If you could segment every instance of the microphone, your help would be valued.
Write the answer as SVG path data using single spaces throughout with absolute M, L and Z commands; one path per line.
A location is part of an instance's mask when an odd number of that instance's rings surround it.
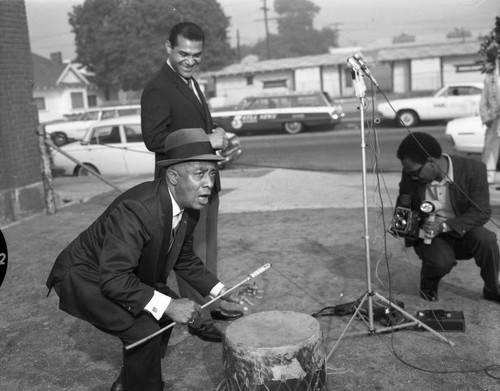
M 352 69 L 357 72 L 361 71 L 361 67 L 357 60 L 353 57 L 349 57 L 347 60 L 347 62 Z
M 378 87 L 379 85 L 375 78 L 366 64 L 363 60 L 361 54 L 357 51 L 353 56 L 356 62 L 357 61 L 359 65 L 361 70 L 365 73 L 366 76 L 368 76 L 373 84 Z
M 355 92 L 355 95 L 359 98 L 363 97 L 366 90 L 366 87 L 364 82 L 362 79 L 361 71 L 361 67 L 359 63 L 352 57 L 349 57 L 347 60 L 348 65 L 351 67 L 351 74 L 352 78 L 355 82 L 353 83 Z

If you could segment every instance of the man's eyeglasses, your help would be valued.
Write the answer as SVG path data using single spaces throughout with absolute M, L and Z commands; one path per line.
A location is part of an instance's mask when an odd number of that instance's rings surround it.
M 413 178 L 418 178 L 422 170 L 425 166 L 428 163 L 424 163 L 421 167 L 416 170 L 407 172 L 408 175 Z

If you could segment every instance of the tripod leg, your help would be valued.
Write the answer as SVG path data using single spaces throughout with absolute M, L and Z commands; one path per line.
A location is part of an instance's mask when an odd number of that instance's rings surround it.
M 329 359 L 337 347 L 341 340 L 346 334 L 347 329 L 348 329 L 353 321 L 359 313 L 360 309 L 364 303 L 368 296 L 368 293 L 365 293 L 362 298 L 360 303 L 356 309 L 354 313 L 347 324 L 339 337 L 332 348 L 330 352 L 327 356 L 324 362 L 328 362 Z

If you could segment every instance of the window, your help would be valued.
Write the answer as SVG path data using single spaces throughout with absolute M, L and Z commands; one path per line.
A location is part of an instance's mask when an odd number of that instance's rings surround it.
M 81 119 L 82 120 L 84 121 L 97 120 L 99 119 L 99 111 L 91 111 L 84 113 Z
M 278 98 L 274 98 L 273 100 L 276 104 L 278 108 L 284 108 L 291 107 L 291 101 L 290 97 L 276 97 Z
M 308 95 L 306 96 L 298 96 L 297 99 L 297 105 L 303 107 L 309 107 L 324 106 L 324 103 L 320 100 L 318 96 L 314 95 Z
M 269 99 L 267 98 L 258 98 L 260 99 L 256 99 L 251 107 L 248 108 L 255 109 L 265 109 L 269 108 Z
M 103 127 L 95 128 L 90 143 L 93 144 L 116 144 L 121 142 L 120 137 L 119 130 L 119 126 L 105 126 Z
M 139 124 L 131 124 L 129 125 L 125 125 L 124 128 L 127 141 L 128 142 L 142 142 L 143 138 L 141 130 L 141 125 Z
M 249 85 L 253 85 L 253 77 L 254 79 L 253 75 L 249 75 L 251 76 L 246 76 L 246 84 Z
M 126 109 L 118 109 L 118 116 L 125 116 L 129 115 L 140 114 L 140 108 L 128 108 Z
M 112 118 L 116 117 L 116 112 L 113 108 L 112 110 L 104 110 L 102 111 L 101 120 Z
M 450 96 L 459 96 L 476 95 L 481 94 L 481 89 L 473 87 L 467 86 L 453 86 L 448 89 L 447 95 Z
M 46 108 L 45 102 L 45 98 L 43 97 L 37 97 L 33 99 L 38 110 L 45 110 Z
M 97 105 L 97 97 L 94 95 L 89 95 L 87 98 L 88 103 L 88 107 L 96 107 Z
M 255 100 L 254 98 L 247 98 L 240 102 L 240 104 L 235 108 L 238 110 L 246 110 L 250 109 L 253 105 Z
M 283 80 L 272 80 L 264 81 L 263 83 L 263 87 L 264 89 L 268 88 L 272 88 L 287 87 L 287 80 L 285 79 L 281 79 Z
M 84 102 L 83 93 L 79 92 L 72 92 L 71 94 L 72 109 L 84 108 Z

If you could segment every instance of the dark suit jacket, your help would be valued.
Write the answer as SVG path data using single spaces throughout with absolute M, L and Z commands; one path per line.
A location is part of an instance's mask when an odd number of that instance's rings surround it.
M 201 102 L 185 82 L 166 62 L 143 90 L 141 101 L 141 120 L 143 137 L 146 147 L 156 154 L 156 161 L 165 159 L 164 153 L 165 147 L 165 138 L 173 131 L 185 128 L 203 128 L 208 135 L 212 132 L 214 125 L 208 106 L 197 82 L 193 77 L 194 84 L 197 89 Z M 220 191 L 220 182 L 217 178 L 215 188 L 216 192 Z M 155 178 L 159 175 L 159 170 L 155 170 Z
M 474 160 L 460 157 L 452 156 L 453 172 L 453 182 L 449 187 L 451 203 L 456 217 L 445 222 L 452 230 L 449 234 L 459 237 L 464 236 L 472 227 L 483 226 L 488 221 L 491 214 L 491 208 L 489 198 L 489 189 L 485 165 L 481 162 Z M 403 172 L 399 188 L 399 194 L 397 205 L 400 204 L 401 195 L 411 195 L 411 209 L 415 211 L 420 211 L 420 203 L 425 200 L 425 189 L 426 185 L 412 180 L 407 173 Z M 406 245 L 412 245 L 414 242 L 406 240 Z
M 138 185 L 120 195 L 92 225 L 84 231 L 63 250 L 56 260 L 45 285 L 50 289 L 54 287 L 60 298 L 60 308 L 70 314 L 87 321 L 102 329 L 116 331 L 123 330 L 131 326 L 137 316 L 151 299 L 155 289 L 165 288 L 168 275 L 173 269 L 203 295 L 208 295 L 210 291 L 218 282 L 217 278 L 208 272 L 200 259 L 193 251 L 193 232 L 199 217 L 199 211 L 187 209 L 185 210 L 174 240 L 170 248 L 170 236 L 172 220 L 172 205 L 165 178 Z M 169 290 L 161 290 L 168 294 Z

